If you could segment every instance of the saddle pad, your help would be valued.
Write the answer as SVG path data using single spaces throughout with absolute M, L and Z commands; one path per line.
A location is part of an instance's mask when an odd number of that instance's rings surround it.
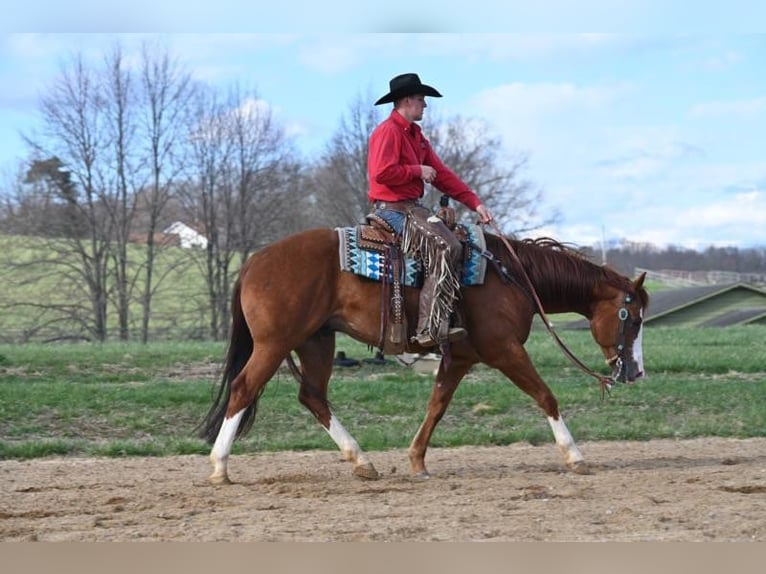
M 339 237 L 339 250 L 340 266 L 342 270 L 371 279 L 380 281 L 387 267 L 387 254 L 363 249 L 359 245 L 359 227 L 337 227 L 336 231 Z M 486 272 L 487 260 L 480 253 L 486 249 L 485 237 L 479 225 L 464 225 L 468 238 L 468 243 L 464 244 L 467 255 L 464 261 L 462 284 L 466 286 L 474 286 L 483 284 Z M 404 285 L 418 288 L 422 287 L 423 279 L 423 270 L 421 261 L 405 256 Z M 480 250 L 475 249 L 471 244 L 476 245 Z

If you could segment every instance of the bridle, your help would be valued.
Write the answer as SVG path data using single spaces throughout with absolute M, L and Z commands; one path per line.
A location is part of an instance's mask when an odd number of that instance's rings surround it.
M 625 370 L 626 332 L 626 325 L 630 315 L 628 307 L 633 301 L 633 296 L 629 293 L 625 293 L 625 297 L 623 301 L 623 305 L 618 311 L 619 325 L 617 339 L 615 347 L 617 353 L 605 360 L 606 364 L 614 370 L 612 371 L 617 373 L 617 379 L 625 382 L 627 374 Z

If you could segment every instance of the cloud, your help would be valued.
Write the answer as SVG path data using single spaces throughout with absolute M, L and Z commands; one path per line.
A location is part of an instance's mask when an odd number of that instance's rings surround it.
M 704 67 L 709 70 L 718 72 L 727 70 L 732 68 L 744 60 L 741 53 L 736 51 L 728 51 L 720 55 L 712 57 L 704 62 Z
M 159 37 L 153 34 L 108 34 L 104 33 L 82 34 L 57 34 L 26 33 L 22 34 L 11 34 L 6 37 L 4 49 L 12 59 L 20 61 L 20 65 L 51 65 L 51 61 L 55 62 L 65 60 L 72 54 L 82 54 L 85 60 L 99 63 L 103 61 L 103 57 L 116 43 L 122 45 L 126 53 L 139 46 L 145 40 Z
M 44 34 L 9 34 L 2 37 L 2 51 L 5 56 L 10 59 L 20 59 L 25 60 L 42 58 L 54 53 L 59 44 L 52 36 Z
M 289 138 L 304 137 L 308 137 L 312 131 L 311 126 L 305 122 L 291 118 L 285 117 L 284 111 L 279 105 L 274 105 L 266 100 L 258 98 L 249 97 L 244 99 L 237 109 L 232 113 L 239 114 L 244 118 L 265 121 L 267 117 L 275 120 L 284 131 L 285 136 Z
M 689 112 L 690 117 L 699 119 L 712 118 L 728 118 L 733 117 L 742 118 L 746 118 L 758 116 L 766 114 L 766 97 L 758 98 L 710 102 L 695 105 Z
M 320 72 L 324 74 L 334 74 L 354 67 L 363 57 L 359 50 L 351 48 L 347 45 L 341 44 L 334 42 L 320 42 L 309 46 L 303 47 L 300 52 L 299 58 L 302 63 L 312 69 Z
M 611 106 L 625 97 L 632 89 L 628 84 L 579 85 L 572 83 L 512 83 L 480 91 L 468 104 L 469 108 L 485 118 L 502 136 L 504 141 L 537 154 L 560 154 L 569 149 L 569 153 L 579 152 L 585 137 L 592 137 L 593 126 L 603 124 L 609 116 Z
M 559 56 L 565 54 L 571 57 L 575 53 L 589 53 L 595 50 L 600 50 L 620 42 L 620 37 L 609 34 L 524 34 L 444 34 L 422 35 L 415 47 L 426 54 L 456 54 L 495 61 L 531 61 Z
M 574 224 L 563 224 L 552 226 L 546 226 L 536 230 L 531 234 L 533 238 L 545 237 L 549 237 L 565 243 L 571 244 L 577 247 L 586 247 L 595 245 L 600 243 L 602 239 L 602 231 L 599 227 L 589 223 L 576 223 Z
M 391 59 L 407 58 L 416 62 L 421 58 L 431 58 L 448 59 L 453 57 L 466 58 L 479 62 L 531 61 L 576 53 L 587 54 L 624 43 L 624 38 L 608 34 L 502 34 L 430 33 L 425 29 L 416 34 L 399 32 L 394 33 L 342 34 L 302 37 L 299 60 L 310 68 L 325 74 L 337 73 L 357 67 L 381 55 Z
M 239 106 L 235 113 L 239 114 L 243 117 L 251 118 L 266 117 L 279 113 L 279 108 L 273 106 L 265 100 L 259 98 L 247 97 L 239 104 Z
M 506 145 L 522 146 L 530 152 L 530 175 L 543 189 L 544 205 L 561 210 L 562 223 L 543 231 L 559 239 L 585 245 L 600 243 L 603 232 L 607 238 L 700 248 L 711 245 L 766 246 L 766 198 L 761 183 L 766 175 L 766 164 L 756 151 L 762 143 L 762 134 L 750 118 L 766 109 L 766 98 L 714 102 L 696 106 L 694 113 L 703 122 L 689 123 L 684 116 L 673 112 L 662 124 L 646 104 L 649 87 L 627 82 L 623 83 L 512 83 L 481 91 L 468 104 L 468 108 L 479 112 L 501 135 Z M 710 117 L 721 118 L 714 129 L 706 119 Z
M 749 192 L 737 193 L 733 197 L 705 205 L 693 206 L 687 209 L 683 214 L 684 219 L 702 228 L 736 226 L 741 226 L 757 230 L 757 228 L 766 229 L 766 191 L 754 190 Z
M 661 204 L 650 205 L 642 211 L 633 214 L 628 218 L 616 221 L 612 220 L 607 228 L 607 235 L 611 238 L 626 238 L 631 240 L 651 243 L 659 246 L 676 245 L 694 249 L 701 249 L 711 245 L 749 247 L 766 245 L 766 192 L 761 189 L 737 193 L 729 197 L 722 197 L 716 200 L 684 207 Z M 593 228 L 588 238 L 593 239 Z M 584 234 L 585 230 L 579 230 Z
M 597 109 L 613 100 L 619 89 L 611 86 L 581 86 L 571 83 L 547 83 L 535 84 L 513 83 L 486 90 L 479 94 L 476 99 L 480 103 L 492 108 L 500 105 L 520 109 L 526 114 L 533 110 L 539 115 L 576 108 L 592 110 Z
M 711 245 L 766 246 L 766 162 L 716 163 L 706 161 L 666 162 L 660 158 L 661 168 L 652 165 L 652 175 L 614 181 L 585 167 L 579 172 L 567 171 L 558 178 L 565 183 L 547 186 L 545 190 L 545 204 L 560 207 L 563 221 L 552 232 L 554 237 L 584 245 L 601 242 L 602 227 L 607 240 L 625 239 L 636 242 L 649 242 L 659 246 L 676 245 L 697 249 Z M 686 152 L 671 149 L 667 152 L 670 156 Z
M 616 180 L 645 180 L 677 168 L 682 162 L 704 159 L 706 153 L 701 147 L 687 142 L 663 139 L 668 135 L 660 133 L 653 140 L 641 142 L 636 148 L 625 150 L 624 155 L 598 161 L 595 166 L 602 170 L 608 178 Z M 631 146 L 628 142 L 627 147 Z

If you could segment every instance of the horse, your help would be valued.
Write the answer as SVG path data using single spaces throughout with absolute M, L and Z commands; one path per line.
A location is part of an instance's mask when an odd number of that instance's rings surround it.
M 369 480 L 380 476 L 367 455 L 334 414 L 326 396 L 332 372 L 336 333 L 341 332 L 372 347 L 378 343 L 381 330 L 381 283 L 340 269 L 338 253 L 340 239 L 335 229 L 317 228 L 292 234 L 251 254 L 242 266 L 232 292 L 230 336 L 218 392 L 200 428 L 200 436 L 210 444 L 211 484 L 229 484 L 228 461 L 233 442 L 251 429 L 263 389 L 282 363 L 296 353 L 300 367 L 291 362 L 299 382 L 298 401 L 312 413 L 341 451 L 343 460 L 353 463 L 352 474 Z M 609 267 L 596 265 L 576 250 L 553 240 L 518 240 L 483 231 L 487 250 L 500 265 L 488 267 L 484 284 L 462 288 L 456 306 L 465 323 L 467 338 L 451 343 L 440 364 L 427 405 L 426 414 L 408 449 L 411 477 L 429 478 L 424 459 L 433 431 L 444 414 L 461 380 L 473 365 L 482 363 L 498 370 L 536 402 L 546 416 L 567 469 L 578 474 L 591 472 L 561 415 L 556 398 L 536 370 L 524 346 L 529 335 L 537 309 L 522 282 L 509 280 L 501 270 L 527 274 L 546 313 L 576 312 L 588 319 L 591 332 L 615 378 L 628 384 L 644 376 L 641 343 L 642 315 L 649 301 L 642 274 L 633 281 Z M 419 289 L 403 288 L 405 314 L 416 318 Z M 406 344 L 408 353 L 429 352 L 408 341 L 415 332 L 410 328 Z M 512 271 L 520 263 L 524 270 Z M 512 258 L 508 246 L 516 252 Z

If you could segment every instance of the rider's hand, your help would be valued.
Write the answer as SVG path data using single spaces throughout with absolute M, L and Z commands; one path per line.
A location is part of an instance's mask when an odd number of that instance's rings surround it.
M 424 182 L 428 183 L 432 183 L 436 178 L 437 174 L 436 170 L 432 167 L 427 165 L 421 165 L 421 178 Z
M 493 221 L 493 217 L 490 211 L 487 207 L 481 204 L 476 208 L 476 212 L 479 214 L 481 223 L 489 223 Z

